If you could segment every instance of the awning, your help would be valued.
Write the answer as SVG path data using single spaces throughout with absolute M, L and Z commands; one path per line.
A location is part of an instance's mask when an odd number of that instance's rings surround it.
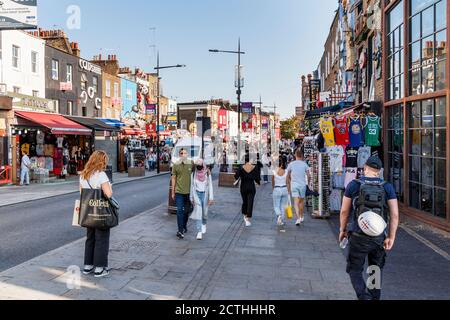
M 129 128 L 123 128 L 122 130 L 122 134 L 125 135 L 131 135 L 129 136 L 138 135 L 136 136 L 146 135 L 146 134 L 145 130 Z
M 93 118 L 78 117 L 70 116 L 66 116 L 64 117 L 68 119 L 85 126 L 96 131 L 103 131 L 118 132 L 122 130 L 120 128 L 111 126 L 107 124 L 99 119 Z
M 92 130 L 85 127 L 60 115 L 56 114 L 45 113 L 31 112 L 15 111 L 16 116 L 18 116 L 26 120 L 30 121 L 46 128 L 50 129 L 53 134 L 58 135 L 92 135 Z
M 127 125 L 118 120 L 114 119 L 98 119 L 100 120 L 106 124 L 113 127 L 121 128 L 126 126 Z

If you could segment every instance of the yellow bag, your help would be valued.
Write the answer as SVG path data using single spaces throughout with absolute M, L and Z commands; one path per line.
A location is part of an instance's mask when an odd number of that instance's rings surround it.
M 290 199 L 289 198 L 289 203 L 285 210 L 287 220 L 288 219 L 292 219 L 293 217 L 293 209 L 292 204 Z

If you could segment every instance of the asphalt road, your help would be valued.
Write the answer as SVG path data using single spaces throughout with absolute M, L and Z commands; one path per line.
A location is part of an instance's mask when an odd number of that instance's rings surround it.
M 71 226 L 74 203 L 79 194 L 72 194 L 8 206 L 0 208 L 0 272 L 8 269 L 45 253 L 82 238 L 85 236 L 85 230 Z M 114 195 L 121 204 L 120 221 L 125 220 L 168 201 L 169 175 L 164 176 L 134 181 L 114 186 Z

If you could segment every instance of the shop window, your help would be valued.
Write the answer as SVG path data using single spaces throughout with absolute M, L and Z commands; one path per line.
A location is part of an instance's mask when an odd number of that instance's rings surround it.
M 447 176 L 446 141 L 447 134 L 446 129 L 446 98 L 439 98 L 437 99 L 420 101 L 408 104 L 408 124 L 409 164 L 410 168 L 408 181 L 410 190 L 409 201 L 410 206 L 438 217 L 446 217 L 446 200 L 445 196 L 447 188 L 446 174 Z
M 404 167 L 403 163 L 404 155 L 404 126 L 403 105 L 398 105 L 387 108 L 388 122 L 389 126 L 387 131 L 388 137 L 388 152 L 389 166 L 388 179 L 393 185 L 400 201 L 404 201 L 403 181 L 404 173 Z
M 389 100 L 396 100 L 404 97 L 403 83 L 404 65 L 403 57 L 404 53 L 403 25 L 403 1 L 400 1 L 388 14 L 388 27 L 387 42 L 389 46 L 388 51 L 388 57 L 387 57 L 389 69 L 387 75 L 387 86 L 390 90 L 388 96 Z
M 410 50 L 409 73 L 410 83 L 410 95 L 419 95 L 445 89 L 446 75 L 446 44 L 447 40 L 446 31 L 446 0 L 435 0 L 421 1 L 417 0 L 411 2 L 411 12 L 409 20 L 410 34 L 410 42 L 409 46 Z

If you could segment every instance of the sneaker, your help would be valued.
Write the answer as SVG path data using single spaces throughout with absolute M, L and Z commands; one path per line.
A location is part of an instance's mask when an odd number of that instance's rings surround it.
M 203 238 L 203 233 L 201 232 L 199 232 L 197 236 L 197 240 L 202 240 Z
M 207 225 L 202 225 L 202 233 L 205 234 L 206 234 L 207 230 Z
M 301 219 L 301 223 L 303 223 L 305 221 L 305 217 L 302 217 Z
M 296 222 L 296 226 L 300 226 L 302 222 L 301 218 L 300 220 L 299 218 Z
M 85 266 L 83 270 L 83 274 L 86 275 L 88 275 L 92 273 L 93 271 L 94 273 L 95 267 L 96 266 Z
M 246 227 L 251 227 L 252 223 L 251 225 L 251 222 L 248 220 L 247 219 L 245 223 Z
M 94 277 L 96 278 L 100 278 L 105 277 L 109 275 L 109 270 L 106 268 L 97 268 L 95 269 L 95 273 Z
M 184 234 L 180 232 L 177 232 L 177 236 L 180 240 L 183 239 L 184 239 Z
M 283 226 L 284 224 L 281 216 L 279 216 L 277 221 L 277 225 L 279 226 Z

